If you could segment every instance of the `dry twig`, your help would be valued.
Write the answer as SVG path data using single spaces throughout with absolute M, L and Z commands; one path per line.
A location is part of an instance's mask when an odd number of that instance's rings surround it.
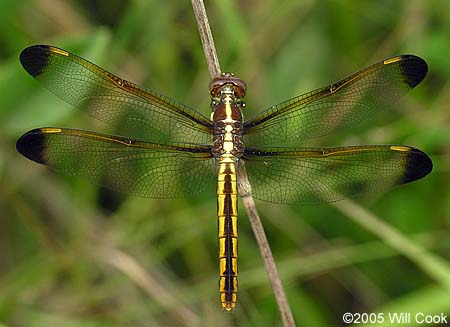
M 248 216 L 256 239 L 269 277 L 284 326 L 295 326 L 294 319 L 278 274 L 273 256 L 267 239 L 253 198 L 251 192 L 251 188 L 244 168 L 239 177 L 239 184 L 247 186 L 245 188 L 239 187 L 239 193 L 242 198 Z M 211 77 L 219 76 L 220 72 L 220 67 L 204 5 L 203 0 L 191 0 L 195 14 L 204 51 Z
M 214 43 L 204 4 L 202 0 L 191 0 L 192 4 L 198 26 L 201 40 L 204 50 L 206 60 L 208 65 L 208 69 L 210 73 L 211 78 L 213 78 L 220 75 L 221 71 Z

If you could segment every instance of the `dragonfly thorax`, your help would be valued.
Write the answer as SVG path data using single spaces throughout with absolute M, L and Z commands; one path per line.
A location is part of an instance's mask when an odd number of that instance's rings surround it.
M 210 86 L 210 90 L 212 98 L 212 113 L 211 118 L 214 124 L 214 130 L 213 153 L 215 157 L 240 157 L 243 153 L 243 142 L 242 138 L 243 130 L 243 116 L 241 110 L 244 104 L 242 98 L 245 94 L 245 83 L 230 73 L 225 73 L 211 81 Z
M 227 120 L 228 123 L 237 122 L 242 122 L 243 118 L 241 110 L 245 107 L 245 104 L 243 98 L 246 92 L 246 84 L 232 73 L 222 73 L 221 75 L 212 79 L 209 85 L 209 88 L 212 99 L 211 103 L 212 113 L 211 118 L 215 123 Z

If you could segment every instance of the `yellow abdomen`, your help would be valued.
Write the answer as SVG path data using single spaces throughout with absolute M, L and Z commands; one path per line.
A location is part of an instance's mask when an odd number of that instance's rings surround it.
M 237 239 L 238 235 L 237 230 L 237 195 L 236 172 L 236 164 L 232 156 L 225 155 L 219 158 L 218 169 L 217 199 L 218 223 L 219 257 L 219 288 L 223 310 L 230 311 L 235 307 L 237 296 Z

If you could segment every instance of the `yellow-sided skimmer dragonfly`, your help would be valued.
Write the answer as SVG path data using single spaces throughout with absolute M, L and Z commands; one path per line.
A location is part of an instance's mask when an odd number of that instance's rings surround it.
M 27 158 L 67 174 L 84 178 L 114 190 L 143 197 L 156 198 L 171 198 L 197 195 L 208 185 L 217 183 L 217 206 L 219 249 L 219 284 L 222 307 L 228 311 L 235 307 L 237 295 L 237 186 L 245 166 L 253 196 L 260 200 L 285 204 L 306 204 L 336 201 L 348 197 L 384 190 L 422 178 L 432 171 L 432 161 L 425 153 L 412 147 L 400 145 L 375 145 L 326 148 L 273 147 L 327 135 L 345 127 L 351 127 L 382 109 L 422 81 L 428 71 L 424 59 L 411 55 L 403 55 L 384 60 L 330 85 L 275 105 L 248 119 L 243 119 L 244 98 L 246 91 L 246 83 L 229 72 L 211 80 L 210 89 L 212 113 L 211 119 L 192 109 L 153 91 L 147 90 L 120 78 L 73 54 L 53 46 L 37 45 L 24 49 L 19 58 L 26 71 L 59 97 L 90 115 L 114 127 L 114 135 L 74 129 L 49 127 L 30 130 L 17 141 L 17 150 Z

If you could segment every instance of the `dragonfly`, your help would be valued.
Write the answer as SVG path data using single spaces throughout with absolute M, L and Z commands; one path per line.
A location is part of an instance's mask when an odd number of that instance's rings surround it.
M 384 191 L 422 178 L 432 171 L 432 162 L 427 154 L 413 147 L 402 145 L 365 145 L 315 148 L 300 146 L 306 140 L 323 137 L 352 127 L 378 112 L 392 107 L 392 103 L 420 83 L 428 71 L 426 61 L 414 55 L 400 55 L 384 60 L 348 76 L 332 84 L 293 98 L 266 109 L 244 121 L 246 83 L 232 73 L 224 73 L 212 79 L 209 85 L 212 112 L 210 117 L 154 91 L 133 84 L 68 51 L 49 45 L 36 45 L 24 49 L 20 55 L 21 64 L 29 74 L 62 99 L 110 127 L 110 133 L 55 127 L 33 129 L 20 137 L 16 145 L 17 150 L 27 158 L 61 172 L 89 180 L 116 191 L 147 198 L 174 198 L 198 195 L 209 185 L 216 185 L 219 258 L 219 289 L 222 308 L 227 312 L 235 308 L 237 299 L 238 213 L 238 187 L 248 191 L 257 199 L 274 203 L 303 205 L 332 202 L 351 197 Z

